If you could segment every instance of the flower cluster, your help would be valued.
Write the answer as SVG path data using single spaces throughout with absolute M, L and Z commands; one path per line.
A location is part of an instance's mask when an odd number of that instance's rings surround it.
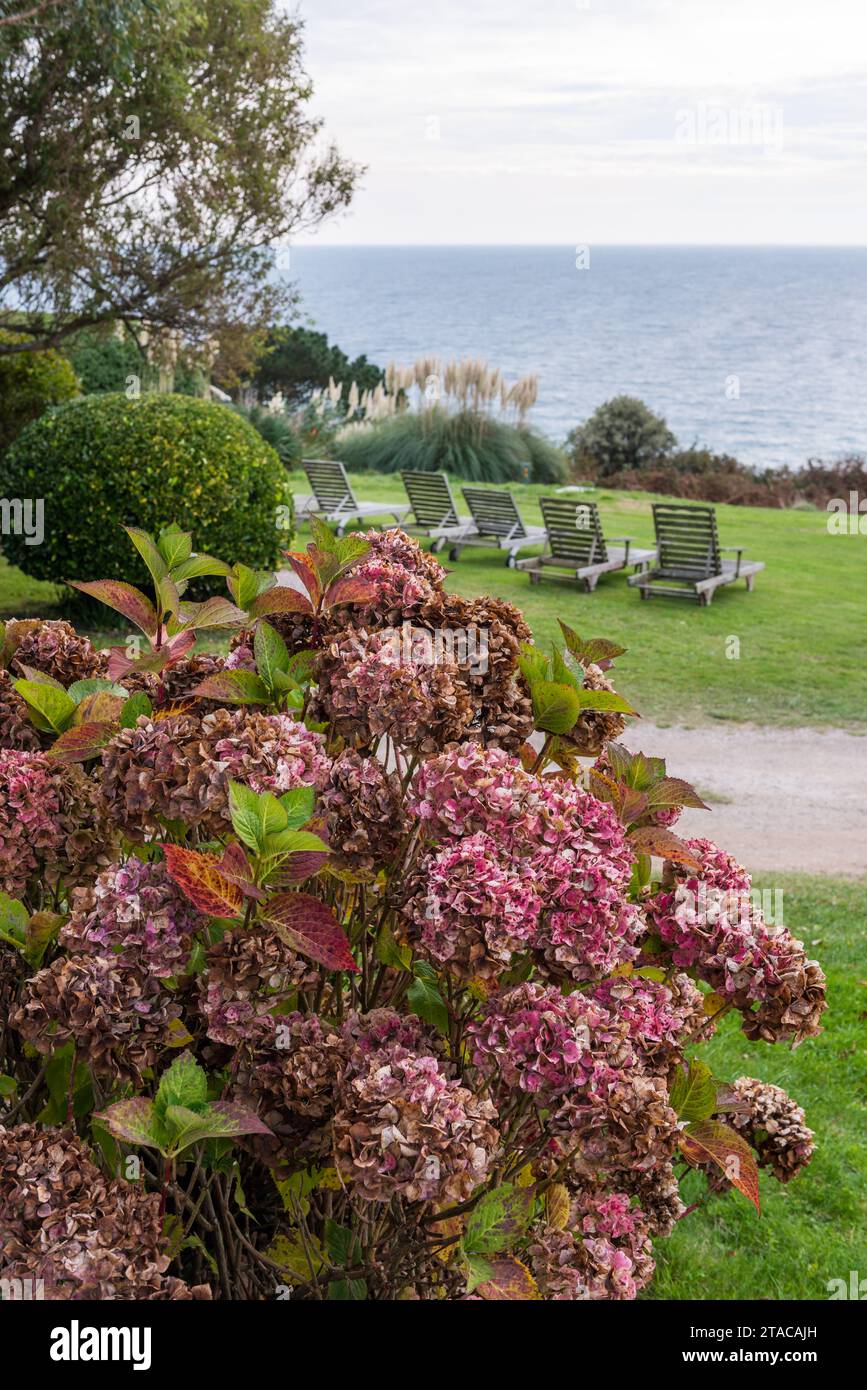
M 676 964 L 694 969 L 698 976 L 743 1014 L 743 1030 L 748 1038 L 772 1041 L 789 1040 L 796 1044 L 819 1032 L 819 1020 L 825 1008 L 825 976 L 816 962 L 807 958 L 803 945 L 784 928 L 769 926 L 749 899 L 751 881 L 745 869 L 707 840 L 688 840 L 687 847 L 701 861 L 701 872 L 675 873 L 676 885 L 649 899 L 646 912 Z
M 192 905 L 169 876 L 163 864 L 144 862 L 133 857 L 122 864 L 113 864 L 101 872 L 92 887 L 77 889 L 73 895 L 74 911 L 60 934 L 63 943 L 71 953 L 113 956 L 116 964 L 132 966 L 161 980 L 185 973 L 196 932 L 204 923 L 203 917 Z
M 0 1102 L 0 1248 L 4 1275 L 44 1278 L 47 1297 L 186 1298 L 211 1290 L 218 1298 L 273 1298 L 275 1277 L 297 1298 L 633 1299 L 653 1276 L 651 1237 L 666 1237 L 687 1212 L 677 1180 L 681 1162 L 698 1167 L 680 1082 L 727 1003 L 741 1011 L 749 1038 L 800 1040 L 819 1030 L 825 979 L 786 930 L 770 927 L 750 902 L 748 873 L 707 840 L 680 841 L 671 831 L 680 809 L 629 796 L 643 776 L 663 781 L 664 764 L 614 745 L 625 725 L 620 710 L 579 708 L 570 691 L 611 692 L 609 643 L 564 630 L 569 652 L 538 653 L 521 613 L 502 599 L 447 594 L 441 564 L 400 530 L 338 542 L 314 519 L 314 544 L 289 558 L 308 595 L 260 587 L 242 567 L 229 580 L 233 603 L 216 609 L 236 624 L 228 655 L 191 650 L 156 586 L 160 639 L 176 646 L 132 668 L 95 708 L 106 717 L 50 731 L 13 689 L 17 672 L 41 673 L 60 684 L 107 677 L 109 660 L 63 622 L 11 624 L 0 669 L 0 886 L 7 894 L 0 954 L 7 1084 Z M 695 1103 L 783 1182 L 808 1162 L 814 1140 L 800 1108 L 779 1088 L 743 1077 L 730 1088 L 709 1079 Z M 85 1147 L 108 1132 L 139 1167 L 135 1184 L 116 1177 L 112 1155 Z M 674 855 L 659 878 L 635 831 Z M 171 527 L 157 541 L 172 558 L 189 548 L 184 534 Z M 130 586 L 114 586 L 112 600 L 141 605 Z
M 80 1139 L 69 1132 L 25 1124 L 9 1129 L 0 1126 L 0 1251 L 5 1279 L 43 1280 L 42 1297 L 55 1300 L 135 1300 L 209 1298 L 209 1286 L 190 1287 L 177 1278 L 166 1274 L 171 1261 L 165 1250 L 159 1198 L 139 1184 L 107 1179 Z
M 497 1141 L 496 1112 L 490 1100 L 477 1098 L 456 1079 L 448 1078 L 436 1056 L 409 1053 L 397 1038 L 372 1051 L 355 1049 L 350 1056 L 348 1072 L 341 1086 L 339 1108 L 332 1122 L 338 1170 L 367 1201 L 386 1201 L 399 1194 L 411 1202 L 426 1201 L 464 1201 L 486 1179 Z
M 86 881 L 98 867 L 109 859 L 110 832 L 98 803 L 96 787 L 78 768 L 58 765 L 41 752 L 0 748 L 0 886 L 12 896 L 22 895 L 39 875 L 51 886 L 63 878 L 67 886 Z
M 411 884 L 406 911 L 413 925 L 412 934 L 433 958 L 469 979 L 474 972 L 486 979 L 503 973 L 513 951 L 529 948 L 545 974 L 579 980 L 599 978 L 634 958 L 644 927 L 637 909 L 624 896 L 632 864 L 623 829 L 611 808 L 567 780 L 542 778 L 525 771 L 519 760 L 499 749 L 449 747 L 440 758 L 427 761 L 416 776 L 412 802 L 428 837 L 442 840 L 444 848 L 431 850 Z M 478 883 L 472 884 L 474 860 L 478 860 Z
M 219 709 L 200 717 L 194 713 L 171 714 L 165 718 L 140 717 L 135 727 L 120 730 L 102 752 L 101 794 L 109 816 L 129 840 L 138 843 L 164 832 L 166 823 L 179 821 L 216 838 L 229 833 L 228 782 L 233 779 L 247 782 L 255 790 L 281 792 L 303 784 L 323 789 L 328 779 L 330 763 L 323 750 L 323 739 L 289 715 Z

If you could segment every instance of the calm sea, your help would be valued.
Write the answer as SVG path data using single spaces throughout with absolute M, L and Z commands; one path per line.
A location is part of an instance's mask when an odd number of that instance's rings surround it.
M 550 436 L 561 438 L 603 401 L 619 393 L 637 395 L 663 414 L 683 445 L 698 442 L 758 466 L 798 465 L 811 456 L 832 457 L 849 450 L 867 451 L 867 249 L 733 248 L 590 248 L 588 265 L 578 268 L 575 247 L 305 247 L 292 249 L 290 273 L 302 292 L 302 312 L 352 357 L 364 352 L 373 362 L 408 364 L 420 355 L 481 356 L 511 379 L 532 372 L 540 377 L 540 396 L 531 421 Z

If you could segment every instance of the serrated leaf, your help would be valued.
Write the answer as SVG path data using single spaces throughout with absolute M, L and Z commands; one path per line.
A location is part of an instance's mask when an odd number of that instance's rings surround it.
M 691 1164 L 699 1166 L 709 1161 L 717 1165 L 724 1173 L 728 1180 L 752 1202 L 760 1214 L 758 1171 L 754 1153 L 742 1135 L 729 1126 L 714 1120 L 705 1120 L 691 1125 L 679 1135 L 679 1146 L 684 1155 Z
M 543 680 L 534 682 L 531 686 L 531 692 L 535 723 L 538 729 L 556 734 L 566 734 L 572 729 L 581 711 L 579 692 L 568 685 L 559 682 Z
M 190 1052 L 186 1052 L 175 1059 L 161 1078 L 155 1103 L 158 1112 L 162 1113 L 169 1105 L 184 1106 L 192 1108 L 207 1101 L 207 1075 Z
M 99 756 L 102 750 L 111 740 L 121 727 L 119 722 L 90 722 L 74 726 L 62 733 L 48 751 L 47 757 L 67 765 L 86 761 Z
M 157 547 L 168 569 L 173 569 L 184 561 L 192 554 L 192 534 L 184 531 L 174 522 L 159 533 L 156 542 Z
M 246 614 L 228 599 L 221 596 L 214 596 L 199 604 L 183 604 L 181 615 L 185 627 L 197 629 L 233 627 L 242 625 L 246 620 Z
M 219 672 L 207 678 L 190 693 L 196 698 L 205 698 L 224 703 L 243 705 L 268 704 L 269 698 L 268 688 L 258 675 L 253 672 L 239 668 Z
M 535 1204 L 535 1190 L 531 1187 L 518 1187 L 507 1182 L 483 1195 L 470 1214 L 462 1241 L 464 1253 L 489 1256 L 510 1250 L 523 1236 L 532 1218 Z
M 204 553 L 193 555 L 184 560 L 171 566 L 172 577 L 176 584 L 186 584 L 190 579 L 208 576 L 228 576 L 231 572 L 231 567 L 219 559 Z
M 88 582 L 69 581 L 70 586 L 94 598 L 120 613 L 143 632 L 150 640 L 154 640 L 157 632 L 157 616 L 153 605 L 149 598 L 133 586 L 121 581 L 111 580 L 101 580 Z
M 670 1103 L 680 1119 L 697 1122 L 710 1118 L 714 1113 L 716 1105 L 717 1086 L 710 1069 L 703 1061 L 693 1060 L 688 1068 L 678 1067 L 670 1091 Z
M 249 606 L 249 615 L 253 619 L 291 612 L 313 614 L 313 605 L 307 596 L 288 586 L 278 585 L 258 595 Z
M 265 833 L 259 795 L 246 785 L 232 780 L 229 784 L 229 808 L 233 829 L 240 840 L 250 848 L 257 851 L 261 848 Z
M 582 689 L 576 693 L 581 711 L 599 711 L 614 712 L 633 715 L 637 712 L 623 696 L 614 691 Z
M 93 1115 L 94 1120 L 100 1121 L 116 1139 L 136 1145 L 162 1149 L 166 1139 L 166 1134 L 158 1119 L 153 1102 L 143 1097 L 135 1097 L 115 1103 L 103 1112 Z
M 513 1256 L 498 1256 L 488 1261 L 491 1271 L 488 1277 L 477 1284 L 476 1291 L 484 1299 L 490 1301 L 535 1301 L 541 1298 L 539 1290 L 528 1268 L 519 1260 Z
M 651 807 L 685 806 L 709 810 L 710 808 L 701 798 L 691 784 L 682 779 L 665 776 L 648 790 L 648 800 Z
M 167 575 L 169 567 L 152 536 L 141 528 L 125 526 L 124 529 L 144 561 L 156 586 Z
M 571 1205 L 571 1200 L 568 1188 L 563 1183 L 554 1183 L 547 1190 L 545 1195 L 546 1215 L 548 1225 L 561 1230 L 566 1230 L 569 1224 Z
M 684 841 L 664 827 L 646 826 L 631 830 L 628 835 L 628 842 L 633 852 L 649 855 L 656 855 L 675 863 L 679 863 L 697 870 L 701 868 L 700 862 L 690 850 Z
M 276 895 L 266 903 L 261 912 L 262 919 L 273 925 L 281 939 L 294 950 L 333 971 L 341 970 L 357 973 L 359 969 L 351 953 L 347 937 L 330 906 L 307 893 L 290 893 Z
M 254 656 L 258 674 L 271 691 L 275 688 L 275 678 L 278 673 L 286 674 L 289 668 L 290 656 L 286 643 L 273 626 L 264 620 L 257 623 L 254 635 Z
M 144 691 L 139 691 L 128 698 L 122 707 L 120 718 L 121 728 L 132 728 L 136 726 L 137 720 L 141 715 L 150 716 L 153 712 L 152 702 Z
M 76 712 L 76 702 L 61 688 L 25 679 L 14 680 L 14 689 L 41 718 L 50 730 L 60 734 L 68 725 Z
M 166 844 L 162 846 L 168 873 L 195 906 L 206 915 L 223 918 L 234 918 L 240 915 L 243 908 L 243 897 L 240 887 L 221 873 L 217 856 L 189 850 L 177 845 Z
M 389 924 L 385 922 L 379 932 L 375 948 L 377 959 L 382 963 L 394 969 L 407 970 L 411 969 L 412 955 L 411 947 L 405 943 L 401 944 L 397 942 Z
M 413 965 L 414 979 L 407 992 L 407 1003 L 410 1010 L 446 1037 L 449 1033 L 449 1022 L 448 1011 L 439 988 L 437 973 L 427 962 L 415 961 Z
M 287 828 L 292 830 L 299 829 L 309 821 L 313 814 L 315 803 L 315 789 L 309 786 L 301 785 L 281 794 L 279 799 L 287 814 Z

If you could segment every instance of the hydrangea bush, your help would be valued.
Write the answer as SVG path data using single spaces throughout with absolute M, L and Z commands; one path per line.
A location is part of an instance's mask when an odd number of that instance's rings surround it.
M 709 1192 L 759 1204 L 758 1166 L 785 1183 L 809 1161 L 814 1140 L 801 1109 L 782 1090 L 753 1078 L 716 1078 L 698 1054 L 724 1014 L 736 1010 L 748 1039 L 797 1044 L 819 1032 L 825 988 L 822 972 L 784 928 L 763 921 L 744 869 L 709 841 L 676 835 L 680 808 L 703 803 L 660 759 L 627 749 L 630 706 L 611 680 L 617 645 L 563 628 L 563 645 L 543 653 L 511 604 L 448 595 L 439 562 L 400 531 L 336 539 L 319 524 L 306 551 L 286 555 L 295 584 L 197 553 L 179 528 L 129 534 L 152 577 L 152 594 L 113 578 L 76 585 L 120 612 L 140 636 L 102 653 L 63 622 L 10 622 L 3 636 L 0 737 L 0 1238 L 4 1276 L 38 1278 L 51 1298 L 633 1299 L 653 1276 L 653 1245 L 689 1213 L 679 1191 L 685 1172 L 704 1174 Z M 189 579 L 223 575 L 229 596 L 186 602 Z M 231 632 L 227 656 L 194 652 L 197 632 L 213 627 Z

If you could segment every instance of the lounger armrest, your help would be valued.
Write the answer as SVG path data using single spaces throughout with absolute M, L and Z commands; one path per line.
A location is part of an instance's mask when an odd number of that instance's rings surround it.
M 629 536 L 621 536 L 617 537 L 611 537 L 607 540 L 618 543 L 623 543 L 625 547 L 624 560 L 624 566 L 629 564 L 629 552 L 633 537 Z
M 742 557 L 746 548 L 738 546 L 721 546 L 720 549 L 723 552 L 732 553 L 736 553 L 737 557 L 736 564 L 736 575 L 739 575 Z

